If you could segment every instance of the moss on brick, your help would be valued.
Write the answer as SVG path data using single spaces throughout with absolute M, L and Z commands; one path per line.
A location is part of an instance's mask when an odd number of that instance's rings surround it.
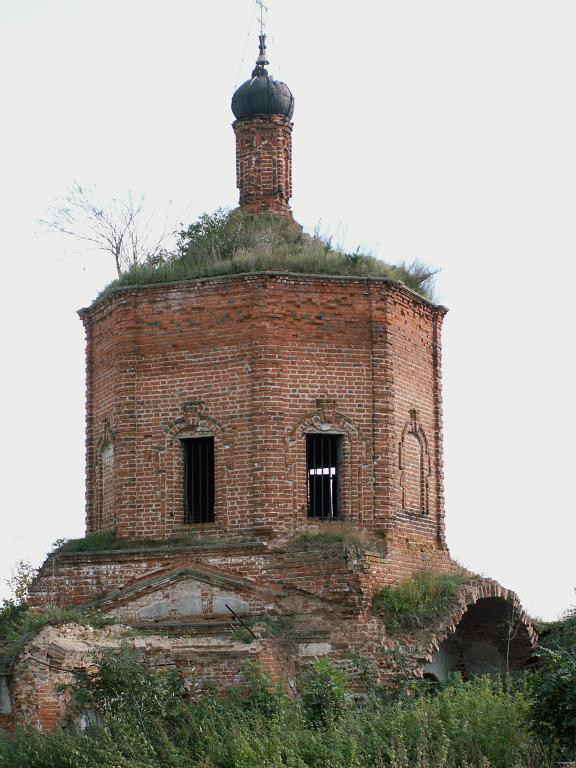
M 78 608 L 60 608 L 52 607 L 41 610 L 30 608 L 25 602 L 19 605 L 6 601 L 0 611 L 0 670 L 7 669 L 24 644 L 40 632 L 44 627 L 70 623 L 99 628 L 117 623 L 114 619 L 95 612 L 85 612 Z

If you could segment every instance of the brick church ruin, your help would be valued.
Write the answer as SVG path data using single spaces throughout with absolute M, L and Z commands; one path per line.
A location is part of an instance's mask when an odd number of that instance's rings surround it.
M 463 586 L 451 612 L 435 625 L 393 635 L 371 605 L 375 593 L 420 571 L 460 572 L 447 549 L 444 527 L 442 421 L 441 331 L 446 310 L 398 283 L 385 278 L 258 272 L 210 277 L 174 283 L 118 288 L 79 312 L 86 331 L 86 535 L 108 532 L 136 543 L 126 549 L 78 552 L 57 551 L 48 557 L 32 589 L 32 604 L 40 608 L 77 606 L 116 619 L 117 624 L 99 630 L 72 624 L 49 626 L 23 644 L 0 672 L 0 727 L 28 723 L 47 730 L 68 717 L 68 700 L 60 685 L 70 681 L 70 670 L 89 667 L 95 649 L 129 644 L 152 664 L 171 665 L 196 686 L 211 683 L 223 688 L 239 683 L 246 660 L 254 660 L 271 674 L 292 681 L 313 659 L 327 655 L 362 687 L 361 658 L 382 682 L 402 671 L 416 677 L 442 677 L 454 669 L 469 674 L 523 665 L 531 654 L 536 636 L 515 594 L 489 579 L 473 578 Z M 253 77 L 237 90 L 232 100 L 240 210 L 251 215 L 265 213 L 290 218 L 293 96 L 286 85 L 269 77 L 263 36 Z M 513 638 L 506 627 L 516 621 Z

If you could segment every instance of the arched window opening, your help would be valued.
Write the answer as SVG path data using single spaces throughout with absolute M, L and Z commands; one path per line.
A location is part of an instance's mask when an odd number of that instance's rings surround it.
M 215 492 L 214 471 L 214 436 L 181 439 L 183 453 L 184 473 L 184 522 L 189 524 L 196 523 L 209 523 L 214 521 Z
M 326 520 L 340 519 L 340 475 L 341 447 L 342 436 L 331 434 L 315 434 L 306 434 L 307 471 L 308 491 L 308 517 Z

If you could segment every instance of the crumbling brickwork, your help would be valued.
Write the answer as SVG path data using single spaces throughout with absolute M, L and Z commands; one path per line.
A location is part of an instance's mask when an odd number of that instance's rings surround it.
M 270 115 L 238 120 L 233 125 L 236 138 L 236 168 L 237 186 L 240 192 L 240 208 L 247 213 L 274 213 L 284 215 L 291 215 L 289 204 L 292 193 L 292 123 L 279 115 Z
M 515 594 L 492 581 L 478 577 L 463 585 L 450 610 L 432 625 L 390 634 L 384 620 L 372 611 L 373 594 L 392 579 L 384 554 L 340 543 L 309 548 L 305 543 L 296 548 L 266 554 L 213 551 L 210 563 L 191 552 L 158 554 L 156 569 L 150 552 L 133 558 L 143 570 L 129 579 L 127 557 L 120 554 L 70 556 L 60 561 L 60 585 L 65 588 L 77 569 L 108 574 L 110 590 L 86 606 L 121 622 L 102 631 L 73 625 L 46 628 L 35 638 L 26 640 L 9 672 L 11 712 L 4 717 L 4 726 L 28 723 L 47 730 L 71 718 L 68 695 L 59 688 L 72 680 L 69 670 L 88 668 L 92 663 L 94 650 L 126 642 L 151 665 L 176 668 L 188 690 L 199 690 L 209 683 L 223 689 L 241 683 L 246 661 L 255 661 L 276 679 L 295 687 L 302 672 L 317 658 L 325 656 L 349 674 L 355 690 L 363 690 L 366 670 L 380 683 L 400 674 L 418 677 L 424 674 L 440 677 L 457 668 L 466 674 L 500 668 L 519 669 L 530 655 L 537 638 Z M 248 619 L 255 636 L 250 637 L 225 606 Z M 113 577 L 124 584 L 113 589 Z M 135 639 L 134 630 L 143 632 Z

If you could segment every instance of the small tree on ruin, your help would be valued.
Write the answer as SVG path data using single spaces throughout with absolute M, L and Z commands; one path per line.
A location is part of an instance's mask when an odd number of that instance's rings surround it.
M 144 194 L 136 195 L 129 192 L 125 199 L 114 198 L 104 205 L 100 204 L 93 189 L 74 183 L 67 191 L 63 199 L 50 208 L 46 217 L 40 220 L 41 224 L 53 231 L 59 232 L 87 245 L 112 256 L 118 276 L 139 265 L 145 264 L 152 265 L 162 263 L 168 252 L 168 244 L 177 228 L 176 223 L 169 220 L 169 204 L 163 214 L 149 204 Z

